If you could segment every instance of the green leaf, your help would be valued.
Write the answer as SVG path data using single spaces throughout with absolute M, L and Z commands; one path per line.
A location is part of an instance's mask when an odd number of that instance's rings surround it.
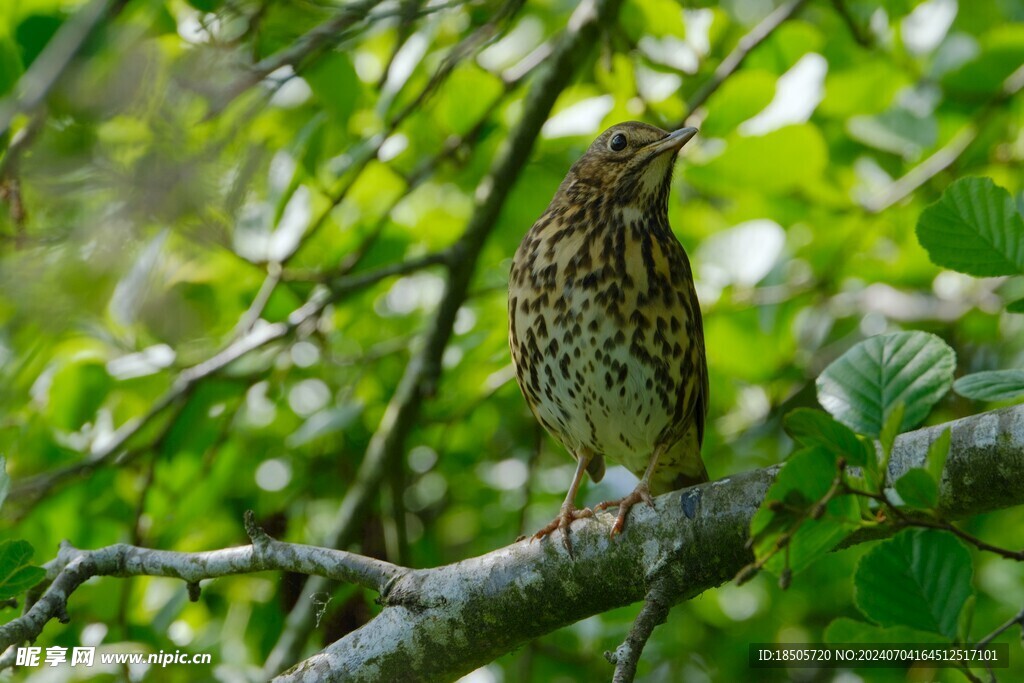
M 880 469 L 882 484 L 888 478 L 889 472 L 889 463 L 896 438 L 900 432 L 900 426 L 904 418 L 905 412 L 905 404 L 901 401 L 894 406 L 886 416 L 879 437 L 882 448 L 882 461 Z
M 933 509 L 937 506 L 938 498 L 938 488 L 935 480 L 924 468 L 911 468 L 896 480 L 895 485 L 896 491 L 907 505 L 915 508 L 926 509 Z
M 947 393 L 952 383 L 956 359 L 954 351 L 938 337 L 929 333 L 914 331 L 882 335 L 860 342 L 828 366 L 817 379 L 818 399 L 822 406 L 838 420 L 855 431 L 871 437 L 878 437 L 886 419 L 897 403 L 904 402 L 906 409 L 899 427 L 899 432 L 915 426 L 923 420 L 936 402 Z
M 937 202 L 926 208 L 920 216 L 917 225 L 917 237 L 935 264 L 975 276 L 997 276 L 1024 273 L 1024 224 L 1009 193 L 986 178 L 963 178 L 952 183 Z
M 863 441 L 849 428 L 835 420 L 825 412 L 816 409 L 800 408 L 789 412 L 784 419 L 784 428 L 793 439 L 804 446 L 820 445 L 835 454 L 844 456 L 850 464 L 856 466 L 866 466 L 871 469 L 877 469 L 877 461 L 873 447 Z
M 18 24 L 14 31 L 14 37 L 21 49 L 21 63 L 26 70 L 44 49 L 64 22 L 65 17 L 59 14 L 31 14 Z
M 968 642 L 970 639 L 970 633 L 973 621 L 976 605 L 976 596 L 972 594 L 965 602 L 958 619 L 958 639 L 962 642 Z
M 302 74 L 312 90 L 336 122 L 347 122 L 359 100 L 361 88 L 349 55 L 338 53 L 331 53 L 311 64 Z
M 5 500 L 9 492 L 10 486 L 10 478 L 6 471 L 6 459 L 4 456 L 0 456 L 0 509 L 2 509 Z
M 473 61 L 466 61 L 454 70 L 449 77 L 446 92 L 451 93 L 448 97 L 438 98 L 431 105 L 440 118 L 441 125 L 459 134 L 466 134 L 485 112 L 494 100 L 499 97 L 502 91 L 501 81 L 493 75 L 481 69 Z
M 820 181 L 828 160 L 827 146 L 817 127 L 807 124 L 784 127 L 761 136 L 737 136 L 729 138 L 725 150 L 703 166 L 684 166 L 684 171 L 691 182 L 703 188 L 734 194 L 738 191 L 749 191 L 754 188 L 763 193 L 783 192 Z
M 939 436 L 929 447 L 926 457 L 926 464 L 925 468 L 937 484 L 941 483 L 945 464 L 950 449 L 951 437 L 951 430 L 946 427 Z
M 836 456 L 818 445 L 795 452 L 780 471 L 751 523 L 751 535 L 754 540 L 754 551 L 758 558 L 767 557 L 776 546 L 778 540 L 788 529 L 788 524 L 780 525 L 777 517 L 782 516 L 782 521 L 788 522 L 797 519 L 791 510 L 772 511 L 768 505 L 773 501 L 779 501 L 791 507 L 808 508 L 827 493 L 836 474 Z M 822 517 L 818 520 L 808 519 L 793 536 L 788 544 L 789 566 L 794 573 L 805 568 L 832 548 L 859 526 L 860 510 L 857 502 L 852 496 L 838 496 L 829 502 Z M 776 554 L 765 566 L 770 570 L 778 574 L 785 565 L 785 551 Z
M 997 92 L 1002 87 L 1004 80 L 1024 62 L 1024 28 L 1018 21 L 994 27 L 980 38 L 981 51 L 977 58 L 967 63 L 943 77 L 942 82 L 944 88 L 959 95 L 985 95 Z
M 79 429 L 83 424 L 92 419 L 109 392 L 112 381 L 105 368 L 104 364 L 91 359 L 69 362 L 54 373 L 49 393 L 49 409 L 54 426 L 71 431 Z
M 985 371 L 971 374 L 960 378 L 953 385 L 954 391 L 964 397 L 976 400 L 991 401 L 1013 400 L 1024 396 L 1024 369 L 1009 369 L 1011 370 Z
M 13 41 L 4 36 L 0 35 L 0 98 L 11 91 L 23 73 L 21 59 L 16 46 Z
M 901 426 L 905 416 L 906 405 L 901 401 L 895 405 L 886 413 L 884 421 L 879 437 L 885 456 L 889 457 L 897 437 L 901 432 Z
M 188 4 L 200 11 L 205 12 L 214 12 L 223 2 L 223 0 L 187 0 Z
M 942 637 L 935 634 L 903 626 L 896 626 L 884 628 L 868 623 L 846 617 L 840 617 L 832 621 L 825 630 L 824 635 L 825 643 L 938 643 L 947 642 Z
M 738 72 L 724 83 L 720 89 L 711 96 L 708 103 L 708 117 L 701 126 L 701 135 L 707 138 L 724 136 L 734 132 L 740 123 L 754 116 L 766 107 L 772 100 L 775 94 L 777 77 L 768 71 L 744 69 Z
M 1014 313 L 1024 313 L 1024 298 L 1008 303 L 1006 309 L 1006 311 Z
M 0 543 L 0 599 L 5 599 L 13 597 L 29 589 L 43 579 L 46 574 L 45 570 L 29 564 L 35 549 L 26 541 L 22 540 L 6 540 Z
M 860 559 L 855 574 L 855 603 L 865 616 L 883 626 L 905 626 L 941 634 L 951 639 L 956 635 L 958 617 L 965 602 L 973 592 L 971 585 L 972 569 L 970 553 L 960 541 L 950 534 L 934 530 L 908 529 L 889 540 L 880 543 Z

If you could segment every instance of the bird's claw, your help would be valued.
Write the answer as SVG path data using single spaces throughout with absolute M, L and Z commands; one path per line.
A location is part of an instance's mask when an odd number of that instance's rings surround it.
M 635 487 L 633 491 L 621 499 L 603 502 L 596 505 L 594 509 L 598 511 L 606 509 L 610 507 L 619 506 L 619 511 L 611 529 L 610 536 L 613 537 L 622 532 L 628 512 L 633 505 L 643 502 L 654 508 L 654 500 L 650 493 L 649 488 L 643 481 Z
M 592 517 L 594 513 L 590 508 L 585 508 L 579 509 L 572 505 L 563 504 L 559 515 L 547 525 L 539 530 L 531 537 L 531 541 L 543 538 L 558 529 L 562 531 L 563 543 L 570 557 L 574 557 L 570 533 L 570 526 L 574 520 Z

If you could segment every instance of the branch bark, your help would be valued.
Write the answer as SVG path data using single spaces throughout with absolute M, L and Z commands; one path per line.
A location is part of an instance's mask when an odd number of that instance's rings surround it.
M 731 579 L 753 557 L 745 545 L 751 518 L 775 477 L 776 467 L 741 474 L 657 498 L 655 511 L 642 505 L 633 509 L 625 535 L 609 540 L 609 514 L 575 522 L 573 530 L 575 561 L 569 558 L 557 537 L 538 542 L 523 541 L 480 557 L 435 569 L 413 570 L 395 579 L 381 596 L 384 609 L 375 619 L 275 679 L 280 682 L 307 680 L 336 681 L 438 681 L 455 679 L 536 637 L 598 613 L 643 600 L 655 584 L 661 586 L 659 599 L 675 604 Z M 941 487 L 940 508 L 951 519 L 1024 504 L 1024 405 L 1020 405 L 905 434 L 898 439 L 890 463 L 890 479 L 924 462 L 928 447 L 947 426 L 952 429 L 952 444 Z

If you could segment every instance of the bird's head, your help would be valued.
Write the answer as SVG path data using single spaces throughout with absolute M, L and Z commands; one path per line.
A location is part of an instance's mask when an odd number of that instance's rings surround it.
M 615 125 L 604 131 L 590 146 L 587 151 L 571 168 L 561 188 L 569 197 L 592 195 L 596 190 L 615 205 L 665 209 L 676 154 L 698 131 L 694 127 L 682 128 L 670 133 L 649 124 L 631 121 Z

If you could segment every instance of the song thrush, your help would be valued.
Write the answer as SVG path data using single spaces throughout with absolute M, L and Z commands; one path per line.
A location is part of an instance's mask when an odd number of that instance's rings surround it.
M 627 121 L 603 132 L 569 171 L 545 212 L 526 234 L 515 255 L 509 285 L 510 348 L 519 385 L 537 420 L 577 458 L 576 471 L 558 517 L 533 537 L 538 539 L 560 528 L 570 554 L 569 527 L 573 520 L 594 514 L 588 509 L 576 509 L 575 497 L 585 470 L 596 483 L 605 473 L 605 459 L 624 466 L 641 478 L 635 489 L 623 499 L 600 504 L 597 509 L 616 505 L 620 508 L 611 533 L 620 533 L 630 506 L 661 493 L 708 480 L 700 454 L 709 394 L 701 315 L 687 255 L 668 224 L 667 203 L 675 155 L 698 131 L 686 127 L 671 133 L 643 123 Z

